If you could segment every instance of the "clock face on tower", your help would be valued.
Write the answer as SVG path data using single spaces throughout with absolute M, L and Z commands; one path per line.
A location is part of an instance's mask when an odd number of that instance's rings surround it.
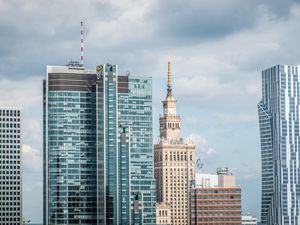
M 175 108 L 165 108 L 164 110 L 164 114 L 166 114 L 175 115 L 176 113 L 176 112 Z
M 175 109 L 173 108 L 169 108 L 169 114 L 174 115 L 175 113 Z

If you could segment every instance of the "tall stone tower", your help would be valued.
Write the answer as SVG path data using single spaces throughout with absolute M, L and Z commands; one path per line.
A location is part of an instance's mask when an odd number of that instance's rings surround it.
M 189 203 L 189 181 L 194 180 L 195 172 L 195 145 L 192 143 L 187 143 L 181 138 L 180 131 L 180 118 L 176 111 L 176 101 L 172 94 L 171 66 L 170 59 L 168 62 L 168 77 L 167 94 L 166 98 L 163 102 L 163 114 L 160 118 L 160 138 L 158 143 L 154 147 L 155 175 L 156 180 L 157 200 L 160 203 L 164 203 L 170 206 L 171 210 L 171 224 L 176 225 L 189 225 L 189 219 L 188 207 Z

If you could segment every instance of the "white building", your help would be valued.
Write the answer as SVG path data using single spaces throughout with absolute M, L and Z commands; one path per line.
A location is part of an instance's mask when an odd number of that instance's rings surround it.
M 242 225 L 257 225 L 257 218 L 254 217 L 250 215 L 246 215 L 248 216 L 242 216 Z
M 236 187 L 236 183 L 235 178 L 236 177 L 231 174 L 230 175 L 228 168 L 218 168 L 216 174 L 212 174 L 196 173 L 195 176 L 195 187 L 202 188 L 211 188 L 224 187 L 228 188 L 232 187 Z
M 0 107 L 0 176 L 0 225 L 13 225 L 22 223 L 22 150 L 21 113 L 21 108 L 5 107 Z

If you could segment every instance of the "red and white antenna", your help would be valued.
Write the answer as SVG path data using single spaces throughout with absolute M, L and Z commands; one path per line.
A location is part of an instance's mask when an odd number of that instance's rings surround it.
M 83 55 L 84 51 L 83 38 L 83 21 L 81 21 L 81 46 L 80 51 L 81 53 L 80 62 L 83 67 L 84 59 Z

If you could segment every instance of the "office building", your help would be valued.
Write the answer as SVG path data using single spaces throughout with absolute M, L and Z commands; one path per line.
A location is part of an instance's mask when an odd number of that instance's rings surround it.
M 21 110 L 20 108 L 6 107 L 0 107 L 0 225 L 18 225 L 22 223 L 22 127 Z
M 171 208 L 168 204 L 162 203 L 157 203 L 156 208 L 156 225 L 171 225 Z
M 250 215 L 245 215 L 247 216 L 242 216 L 242 225 L 257 225 L 257 218 L 254 217 Z
M 236 186 L 235 177 L 229 173 L 227 168 L 220 168 L 217 170 L 217 174 L 195 174 L 195 181 L 191 183 L 190 200 L 190 217 L 191 225 L 217 224 L 228 225 L 234 225 L 232 224 L 241 225 L 241 188 Z
M 299 141 L 300 137 L 299 132 L 299 101 L 300 103 L 299 93 L 300 71 L 298 66 L 277 65 L 262 71 L 262 98 L 258 105 L 259 122 L 260 128 L 261 152 L 262 174 L 261 222 L 264 225 L 281 225 L 300 224 L 300 204 L 299 200 L 300 192 L 300 187 L 299 176 L 300 178 L 299 163 L 300 156 Z
M 176 101 L 172 93 L 170 61 L 168 63 L 168 81 L 167 96 L 163 103 L 163 115 L 160 116 L 160 138 L 158 143 L 154 147 L 155 175 L 156 181 L 157 199 L 158 203 L 168 204 L 171 208 L 171 224 L 176 225 L 185 225 L 189 224 L 188 210 L 189 192 L 189 181 L 194 180 L 195 166 L 195 145 L 192 143 L 188 143 L 183 140 L 180 135 L 181 123 L 179 115 L 176 112 Z
M 47 66 L 46 78 L 44 82 L 44 197 L 44 224 L 105 224 L 109 225 L 130 224 L 137 224 L 154 225 L 156 219 L 155 198 L 155 181 L 153 175 L 152 142 L 152 87 L 151 78 L 147 78 L 124 75 L 119 75 L 117 65 L 106 64 L 100 65 L 94 70 L 85 69 L 81 64 L 72 62 L 66 66 Z

